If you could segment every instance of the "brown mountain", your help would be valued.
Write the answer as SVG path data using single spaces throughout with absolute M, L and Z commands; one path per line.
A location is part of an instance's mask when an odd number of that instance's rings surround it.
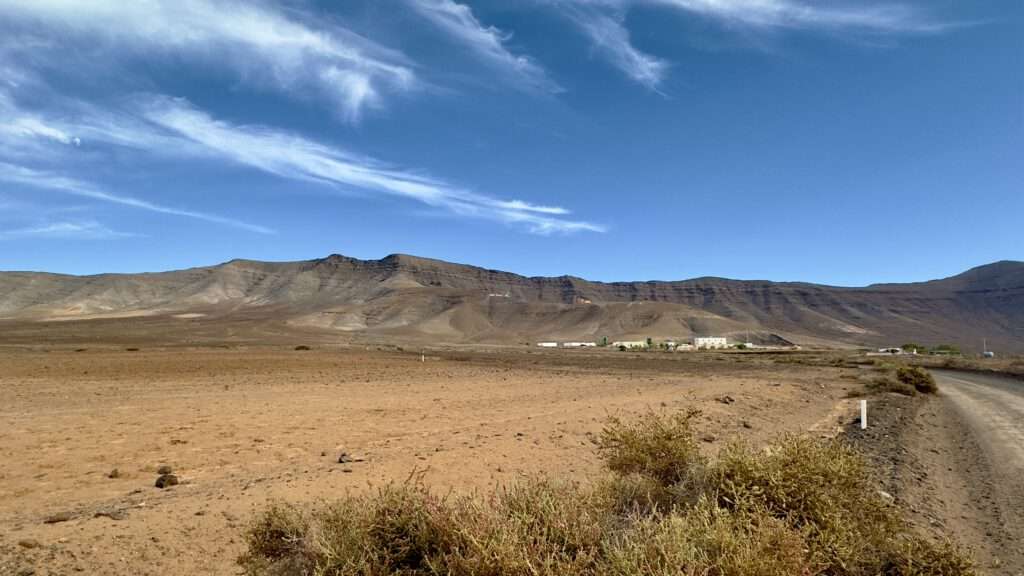
M 541 340 L 635 339 L 721 335 L 765 341 L 782 339 L 808 344 L 891 345 L 911 340 L 927 344 L 954 343 L 975 351 L 987 337 L 992 349 L 1024 353 L 1024 262 L 1005 261 L 975 268 L 954 277 L 926 282 L 847 288 L 812 284 L 701 278 L 691 280 L 601 283 L 573 277 L 533 277 L 404 255 L 366 261 L 334 255 L 320 260 L 277 263 L 236 260 L 221 265 L 161 273 L 76 276 L 29 272 L 0 272 L 0 318 L 9 323 L 149 317 L 188 319 L 197 324 L 244 317 L 299 329 L 398 340 L 508 343 Z

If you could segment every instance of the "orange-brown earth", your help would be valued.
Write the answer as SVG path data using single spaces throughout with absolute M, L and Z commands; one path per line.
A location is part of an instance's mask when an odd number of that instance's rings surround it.
M 247 349 L 39 350 L 7 348 L 0 355 L 0 573 L 70 574 L 234 574 L 246 523 L 271 500 L 314 501 L 419 475 L 436 490 L 483 490 L 526 474 L 544 473 L 583 482 L 600 472 L 592 441 L 607 415 L 693 407 L 703 410 L 698 430 L 710 452 L 736 436 L 760 444 L 783 431 L 835 434 L 842 419 L 849 421 L 854 402 L 843 395 L 857 385 L 846 368 L 773 363 L 767 355 L 626 353 L 606 351 L 436 350 L 425 354 L 360 348 L 296 350 L 264 347 Z M 164 491 L 153 487 L 159 465 L 170 464 L 182 483 Z M 344 464 L 336 463 L 342 450 L 365 460 Z

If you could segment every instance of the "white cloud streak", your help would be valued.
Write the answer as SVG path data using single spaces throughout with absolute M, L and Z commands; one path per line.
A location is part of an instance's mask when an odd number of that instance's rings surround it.
M 833 2 L 810 2 L 794 0 L 639 0 L 646 3 L 675 8 L 728 23 L 763 28 L 846 29 L 885 33 L 915 33 L 940 31 L 948 27 L 929 19 L 917 9 L 907 4 L 860 2 L 839 3 Z
M 99 239 L 136 237 L 136 234 L 115 231 L 95 221 L 78 221 L 72 222 L 63 221 L 59 222 L 52 222 L 40 225 L 11 229 L 0 229 L 0 240 L 7 239 L 30 238 L 86 239 Z
M 380 105 L 383 90 L 405 91 L 416 87 L 416 75 L 405 57 L 338 25 L 310 25 L 311 17 L 300 20 L 296 11 L 285 14 L 259 2 L 200 0 L 92 0 L 0 0 L 0 20 L 32 29 L 52 38 L 64 38 L 62 49 L 91 50 L 109 48 L 109 54 L 125 58 L 140 54 L 188 55 L 215 66 L 227 65 L 236 69 L 243 79 L 253 79 L 288 92 L 299 94 L 316 91 L 335 102 L 342 116 L 356 120 L 365 108 Z
M 636 49 L 624 24 L 625 16 L 631 8 L 638 5 L 673 10 L 709 19 L 728 27 L 759 30 L 780 29 L 869 34 L 919 34 L 936 33 L 948 29 L 951 25 L 930 19 L 921 9 L 904 3 L 856 2 L 814 2 L 799 0 L 543 0 L 550 4 L 561 8 L 586 34 L 611 63 L 634 81 L 654 91 L 666 76 L 667 62 Z
M 275 234 L 273 230 L 262 226 L 246 223 L 238 220 L 200 212 L 175 208 L 128 196 L 113 194 L 91 183 L 43 170 L 39 170 L 0 161 L 0 181 L 54 191 L 105 202 L 153 212 L 196 219 L 213 223 L 230 226 L 263 234 Z
M 77 141 L 90 150 L 101 144 L 132 148 L 156 156 L 186 156 L 193 160 L 204 157 L 230 161 L 284 178 L 404 197 L 466 217 L 488 219 L 520 226 L 533 233 L 542 234 L 605 230 L 601 225 L 567 219 L 568 209 L 556 206 L 535 205 L 521 200 L 503 200 L 465 190 L 441 180 L 390 167 L 378 161 L 284 131 L 258 126 L 238 126 L 219 121 L 182 100 L 159 96 L 138 96 L 128 100 L 128 110 L 109 112 L 81 104 L 73 112 L 56 117 L 44 116 L 17 108 L 0 89 L 0 126 L 27 124 L 19 119 L 30 118 L 35 130 L 0 130 L 0 155 L 17 158 L 60 157 L 60 147 L 69 150 Z M 271 229 L 204 213 L 172 208 L 128 196 L 116 195 L 90 183 L 56 173 L 0 161 L 0 180 L 55 190 L 147 210 L 217 222 L 262 233 L 273 233 Z
M 513 80 L 526 89 L 550 92 L 558 92 L 562 89 L 549 79 L 544 69 L 528 57 L 512 53 L 505 45 L 511 36 L 492 26 L 485 26 L 476 17 L 469 6 L 450 0 L 408 0 L 408 4 L 418 13 L 456 41 L 470 48 L 477 57 Z
M 532 233 L 543 234 L 583 231 L 603 232 L 605 228 L 592 223 L 568 220 L 560 217 L 568 214 L 568 210 L 560 207 L 535 205 L 519 200 L 501 200 L 455 187 L 443 181 L 392 168 L 372 159 L 352 154 L 340 149 L 285 132 L 261 126 L 236 126 L 215 119 L 182 100 L 157 97 L 142 105 L 142 115 L 153 123 L 199 145 L 211 156 L 236 162 L 285 178 L 342 187 L 350 187 L 411 199 L 464 216 L 494 220 L 523 226 Z
M 612 65 L 624 73 L 627 77 L 651 90 L 656 91 L 668 69 L 667 62 L 643 52 L 632 44 L 629 32 L 623 22 L 623 16 L 606 11 L 585 9 L 570 9 L 567 13 L 587 35 L 595 48 L 605 56 Z

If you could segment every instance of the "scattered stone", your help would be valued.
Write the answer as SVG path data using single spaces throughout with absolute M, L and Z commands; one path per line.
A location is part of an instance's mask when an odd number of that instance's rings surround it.
M 346 452 L 341 452 L 336 462 L 340 464 L 350 463 L 353 461 L 352 457 Z
M 110 479 L 115 479 L 120 478 L 121 474 L 117 468 L 113 468 L 106 476 Z
M 717 440 L 716 436 L 715 436 L 711 434 L 707 434 L 701 437 L 702 441 L 706 442 L 707 443 L 712 443 L 716 441 Z
M 112 520 L 117 521 L 124 520 L 128 515 L 125 510 L 113 509 L 102 509 L 95 512 L 94 515 L 95 518 L 104 517 L 108 518 Z
M 735 399 L 732 397 L 728 395 L 724 395 L 716 399 L 723 404 L 731 404 L 735 403 Z
M 74 515 L 70 512 L 59 512 L 61 513 L 54 514 L 45 518 L 43 522 L 46 524 L 53 524 L 65 522 L 70 520 L 74 518 Z
M 170 474 L 174 471 L 171 466 L 167 464 L 163 464 L 158 467 L 157 472 L 160 475 L 165 475 Z
M 299 351 L 307 351 L 311 350 L 311 347 L 304 345 L 299 345 L 294 348 L 294 350 Z
M 340 470 L 344 473 L 352 473 L 353 471 L 353 469 L 349 467 L 345 467 L 347 468 L 343 468 Z
M 744 419 L 741 423 L 742 427 L 748 429 L 752 429 L 753 427 L 751 423 Z
M 28 549 L 32 549 L 41 547 L 42 545 L 38 540 L 30 538 L 26 539 L 18 540 L 17 544 L 22 547 Z
M 878 493 L 881 498 L 888 504 L 894 503 L 894 497 L 889 493 L 879 489 Z
M 157 479 L 155 483 L 155 487 L 162 489 L 179 484 L 179 480 L 177 476 L 169 473 L 165 473 L 160 475 Z

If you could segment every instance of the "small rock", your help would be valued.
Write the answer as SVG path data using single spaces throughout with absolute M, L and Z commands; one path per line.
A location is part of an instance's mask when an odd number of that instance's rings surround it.
M 708 443 L 712 443 L 716 441 L 717 439 L 714 435 L 710 434 L 706 434 L 701 438 L 704 442 Z
M 60 513 L 54 514 L 45 518 L 43 522 L 46 524 L 54 524 L 64 522 L 71 520 L 75 516 L 69 512 L 62 512 Z
M 337 460 L 338 463 L 341 464 L 349 463 L 353 461 L 351 456 L 346 452 L 341 452 Z
M 179 480 L 177 476 L 172 474 L 166 473 L 160 475 L 157 479 L 155 483 L 155 487 L 162 489 L 179 484 Z
M 116 479 L 121 477 L 120 473 L 118 469 L 114 468 L 106 475 L 110 479 Z
M 158 467 L 157 472 L 160 475 L 166 475 L 170 474 L 174 471 L 171 466 L 167 464 L 163 464 Z
M 347 467 L 346 468 L 342 468 L 341 472 L 342 471 L 344 473 L 352 473 L 354 469 Z
M 894 501 L 894 497 L 889 493 L 885 491 L 879 490 L 878 493 L 881 498 L 887 503 L 891 503 Z
M 742 427 L 748 429 L 752 429 L 753 427 L 751 423 L 745 420 L 744 419 L 741 423 Z
M 123 510 L 113 509 L 102 509 L 95 512 L 94 515 L 95 518 L 104 517 L 117 521 L 124 520 L 127 516 L 127 512 Z
M 735 403 L 735 399 L 729 395 L 725 395 L 718 398 L 716 399 L 720 402 L 724 404 L 731 404 Z
M 19 540 L 17 544 L 23 548 L 32 549 L 41 547 L 42 545 L 38 540 L 29 538 L 25 539 Z

